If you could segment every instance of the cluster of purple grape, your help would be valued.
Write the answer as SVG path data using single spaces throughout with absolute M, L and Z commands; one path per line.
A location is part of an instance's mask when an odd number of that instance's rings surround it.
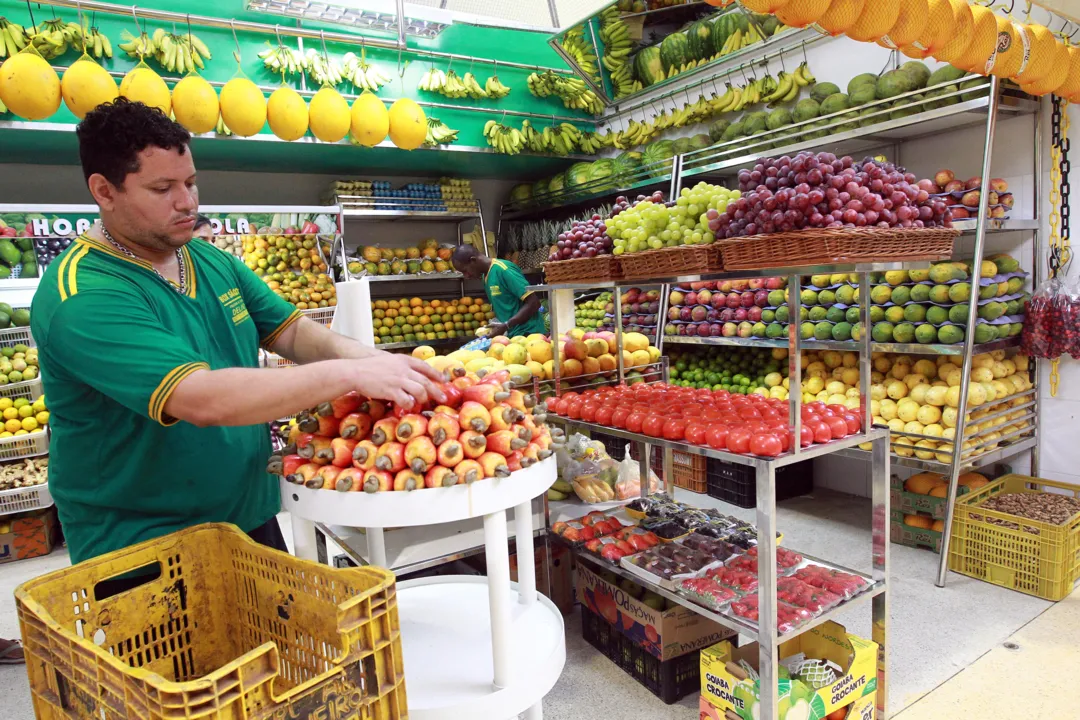
M 587 220 L 573 222 L 570 229 L 565 232 L 559 234 L 555 247 L 550 254 L 548 260 L 552 261 L 594 257 L 598 255 L 612 255 L 613 241 L 605 234 L 606 226 L 600 214 L 594 214 Z
M 906 228 L 950 226 L 946 204 L 917 185 L 915 175 L 892 163 L 878 161 L 868 157 L 857 163 L 849 156 L 838 158 L 832 153 L 823 152 L 759 159 L 752 169 L 741 170 L 738 176 L 741 197 L 729 203 L 727 210 L 709 223 L 709 228 L 719 239 L 813 228 L 859 227 Z
M 675 204 L 672 202 L 665 202 L 665 198 L 663 192 L 658 190 L 650 195 L 639 194 L 634 201 L 630 201 L 627 196 L 618 196 L 611 212 L 611 217 L 615 217 L 624 211 L 629 209 L 639 202 L 647 201 L 658 204 L 664 204 L 669 207 Z

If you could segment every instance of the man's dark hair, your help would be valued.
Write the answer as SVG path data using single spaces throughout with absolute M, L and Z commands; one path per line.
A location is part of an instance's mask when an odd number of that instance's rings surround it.
M 192 229 L 194 231 L 199 229 L 204 226 L 212 225 L 210 218 L 203 214 L 199 214 Z
M 76 128 L 81 163 L 86 181 L 94 174 L 100 174 L 115 186 L 120 187 L 128 174 L 139 171 L 138 154 L 149 147 L 177 150 L 179 154 L 185 153 L 191 138 L 190 133 L 157 108 L 120 97 L 110 103 L 103 104 L 88 113 Z
M 462 244 L 455 249 L 452 255 L 451 260 L 452 264 L 458 268 L 466 266 L 476 259 L 481 255 L 474 246 L 467 244 Z

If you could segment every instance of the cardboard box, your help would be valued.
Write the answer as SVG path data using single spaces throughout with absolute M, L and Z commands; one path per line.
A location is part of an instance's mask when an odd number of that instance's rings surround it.
M 890 539 L 892 543 L 913 547 L 924 547 L 940 554 L 943 533 L 927 529 L 918 528 L 907 525 L 903 522 L 905 512 L 892 509 L 890 521 Z
M 620 632 L 660 660 L 665 661 L 713 644 L 735 633 L 687 608 L 675 606 L 667 610 L 658 610 L 633 597 L 615 584 L 609 582 L 599 575 L 595 567 L 579 561 L 577 565 L 577 596 L 580 603 L 618 628 Z
M 829 718 L 829 720 L 873 720 L 876 716 L 875 708 L 872 696 L 864 696 L 859 698 L 845 709 L 843 713 L 835 718 Z M 699 697 L 699 720 L 728 720 L 725 711 L 713 706 L 704 695 Z
M 57 524 L 55 506 L 33 513 L 15 516 L 11 520 L 0 516 L 0 564 L 42 556 L 50 553 L 54 546 Z
M 568 548 L 558 543 L 551 543 L 551 577 L 550 598 L 563 614 L 569 614 L 573 609 L 574 601 L 572 565 L 572 556 Z M 535 569 L 537 589 L 543 594 L 548 595 L 547 567 L 545 550 L 542 544 L 535 548 Z M 517 553 L 510 555 L 510 579 L 517 583 L 518 575 Z
M 807 713 L 791 716 L 813 720 L 820 720 L 855 702 L 859 713 L 848 712 L 843 718 L 873 718 L 878 686 L 878 644 L 847 633 L 842 625 L 829 621 L 781 644 L 779 654 L 780 659 L 802 652 L 809 657 L 833 661 L 846 672 L 832 684 L 814 691 L 802 682 L 783 679 L 779 680 L 782 720 L 787 716 L 787 709 L 800 705 Z M 745 720 L 755 720 L 758 691 L 757 682 L 739 680 L 728 670 L 727 663 L 744 660 L 756 669 L 759 653 L 757 642 L 737 649 L 726 640 L 701 651 L 701 691 L 703 703 L 716 707 L 720 718 L 729 710 Z

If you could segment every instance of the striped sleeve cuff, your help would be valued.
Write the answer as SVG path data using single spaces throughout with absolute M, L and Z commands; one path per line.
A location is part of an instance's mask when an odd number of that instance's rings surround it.
M 263 339 L 261 343 L 264 348 L 268 349 L 272 349 L 273 344 L 278 340 L 280 336 L 285 330 L 302 317 L 302 313 L 298 310 L 294 310 L 282 323 Z
M 164 416 L 164 408 L 170 396 L 180 382 L 195 372 L 210 369 L 209 365 L 204 362 L 193 362 L 177 366 L 165 376 L 152 394 L 149 403 L 149 417 L 164 426 L 174 425 L 179 420 Z

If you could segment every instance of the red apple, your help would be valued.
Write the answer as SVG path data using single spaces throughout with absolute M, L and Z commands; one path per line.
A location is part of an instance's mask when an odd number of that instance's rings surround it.
M 981 177 L 974 176 L 965 181 L 965 190 L 973 190 L 981 188 L 982 182 Z
M 952 170 L 945 169 L 937 172 L 934 177 L 934 181 L 938 186 L 943 187 L 947 186 L 950 183 L 955 180 L 955 174 Z

